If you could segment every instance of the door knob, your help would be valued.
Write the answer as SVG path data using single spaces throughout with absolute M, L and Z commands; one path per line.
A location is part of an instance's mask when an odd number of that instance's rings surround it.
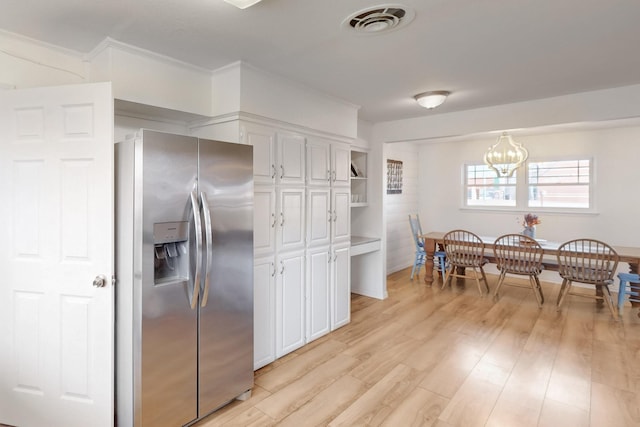
M 93 281 L 93 286 L 99 288 L 103 287 L 106 285 L 107 281 L 107 279 L 105 275 L 97 275 Z

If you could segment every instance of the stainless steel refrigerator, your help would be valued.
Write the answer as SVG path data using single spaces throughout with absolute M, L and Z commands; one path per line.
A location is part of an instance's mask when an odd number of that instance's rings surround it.
M 193 423 L 234 399 L 248 396 L 253 385 L 253 196 L 252 147 L 146 130 L 141 130 L 136 136 L 116 144 L 116 419 L 119 427 L 176 427 Z

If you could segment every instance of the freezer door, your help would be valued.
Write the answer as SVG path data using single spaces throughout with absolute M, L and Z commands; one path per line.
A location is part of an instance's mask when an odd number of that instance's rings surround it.
M 142 203 L 136 215 L 142 215 L 141 254 L 142 261 L 141 290 L 139 296 L 140 322 L 140 337 L 134 336 L 134 341 L 139 340 L 139 364 L 136 368 L 137 388 L 140 398 L 137 411 L 141 418 L 143 427 L 169 427 L 182 426 L 197 418 L 197 304 L 190 305 L 195 271 L 196 239 L 191 193 L 197 199 L 196 187 L 198 138 L 173 135 L 144 130 L 137 146 L 142 162 L 136 165 L 136 174 L 141 177 Z
M 211 228 L 211 236 L 206 236 L 204 247 L 209 250 L 203 261 L 206 272 L 201 297 L 199 339 L 199 418 L 206 415 L 253 387 L 253 195 L 252 146 L 235 144 L 200 139 L 199 145 L 199 188 L 203 210 L 203 229 Z

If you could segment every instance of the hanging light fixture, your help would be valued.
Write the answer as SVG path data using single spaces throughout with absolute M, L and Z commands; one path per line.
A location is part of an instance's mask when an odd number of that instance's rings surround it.
M 414 96 L 414 98 L 418 103 L 420 105 L 425 108 L 430 109 L 436 108 L 444 102 L 450 93 L 449 91 L 435 91 L 425 92 Z
M 516 170 L 528 159 L 528 151 L 521 144 L 514 141 L 511 136 L 503 131 L 496 144 L 490 147 L 484 156 L 484 162 L 497 173 L 497 177 L 509 177 L 513 175 Z
M 249 7 L 261 1 L 262 0 L 224 0 L 224 1 L 237 7 L 240 9 L 244 9 Z

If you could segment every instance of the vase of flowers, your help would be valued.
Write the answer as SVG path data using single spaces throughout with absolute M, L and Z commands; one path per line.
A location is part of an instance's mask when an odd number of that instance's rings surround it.
M 535 239 L 536 225 L 541 222 L 537 215 L 529 213 L 524 216 L 524 220 L 522 224 L 524 227 L 522 234 Z

